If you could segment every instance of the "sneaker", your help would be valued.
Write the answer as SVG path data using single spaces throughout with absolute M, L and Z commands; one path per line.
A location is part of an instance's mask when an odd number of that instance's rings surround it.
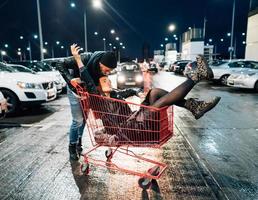
M 69 155 L 70 161 L 77 161 L 79 158 L 77 154 L 76 148 L 76 144 L 69 144 Z
M 186 100 L 185 107 L 190 111 L 191 111 L 195 118 L 196 119 L 197 119 L 201 118 L 204 114 L 212 109 L 217 105 L 221 98 L 222 97 L 216 97 L 210 101 L 207 102 L 203 101 L 198 101 L 197 99 L 191 98 Z
M 188 64 L 187 66 L 184 74 L 189 78 L 193 80 L 194 82 L 198 82 L 202 80 L 211 80 L 214 76 L 212 69 L 209 67 L 207 62 L 203 55 L 199 55 L 196 57 L 196 61 L 193 62 Z

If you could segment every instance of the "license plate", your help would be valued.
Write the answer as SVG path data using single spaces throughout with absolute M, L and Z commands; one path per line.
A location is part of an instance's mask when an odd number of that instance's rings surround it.
M 126 82 L 125 85 L 135 85 L 135 82 Z
M 47 92 L 48 96 L 49 97 L 54 96 L 54 92 L 53 91 L 49 91 Z

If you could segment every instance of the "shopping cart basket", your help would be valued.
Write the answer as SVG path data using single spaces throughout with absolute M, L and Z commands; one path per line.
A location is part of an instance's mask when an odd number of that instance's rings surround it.
M 144 147 L 159 148 L 171 138 L 173 134 L 173 107 L 154 108 L 154 107 L 141 105 L 116 99 L 88 93 L 80 84 L 73 80 L 72 84 L 76 89 L 79 96 L 81 105 L 86 123 L 91 142 L 93 147 L 82 155 L 81 169 L 82 173 L 87 174 L 89 173 L 89 163 L 92 163 L 93 165 L 107 167 L 108 169 L 120 171 L 141 177 L 138 181 L 140 187 L 146 189 L 150 187 L 152 179 L 158 179 L 167 167 L 167 165 L 135 154 L 133 151 L 129 150 L 129 147 Z M 112 157 L 118 152 L 125 155 L 150 164 L 152 167 L 143 172 L 122 167 L 112 162 Z M 104 146 L 109 147 L 105 152 L 106 160 L 102 160 L 91 157 L 90 153 Z

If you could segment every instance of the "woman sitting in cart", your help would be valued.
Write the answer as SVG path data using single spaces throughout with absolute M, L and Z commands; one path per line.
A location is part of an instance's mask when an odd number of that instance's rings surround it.
M 213 78 L 213 74 L 207 63 L 205 59 L 201 54 L 196 57 L 196 61 L 192 64 L 197 66 L 186 74 L 187 78 L 188 79 L 170 92 L 166 91 L 162 89 L 156 88 L 151 89 L 147 94 L 145 100 L 141 103 L 144 105 L 150 106 L 158 108 L 174 105 L 185 108 L 191 112 L 194 115 L 195 119 L 199 119 L 201 117 L 207 112 L 216 106 L 219 101 L 220 101 L 220 97 L 216 97 L 209 101 L 200 101 L 195 98 L 184 99 L 185 97 L 198 82 L 202 80 L 209 80 Z M 136 91 L 131 90 L 125 91 L 120 92 L 112 89 L 111 83 L 107 76 L 103 76 L 100 80 L 100 85 L 101 89 L 98 90 L 89 74 L 88 75 L 87 69 L 82 62 L 79 53 L 80 47 L 75 44 L 71 46 L 71 51 L 75 59 L 80 70 L 82 82 L 84 80 L 88 93 L 99 94 L 118 99 L 122 99 L 126 98 L 130 96 L 136 95 Z

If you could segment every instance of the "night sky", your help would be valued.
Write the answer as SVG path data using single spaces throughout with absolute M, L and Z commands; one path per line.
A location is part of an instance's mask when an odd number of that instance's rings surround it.
M 47 49 L 49 53 L 52 46 L 54 46 L 55 56 L 65 56 L 68 45 L 73 43 L 77 43 L 84 47 L 83 14 L 85 7 L 87 12 L 88 48 L 90 51 L 103 50 L 103 37 L 107 38 L 107 49 L 109 43 L 115 44 L 115 39 L 110 33 L 110 29 L 115 29 L 117 34 L 127 49 L 122 50 L 122 55 L 133 58 L 142 56 L 142 47 L 144 43 L 150 45 L 151 53 L 155 49 L 161 49 L 160 44 L 165 44 L 164 38 L 168 36 L 171 42 L 173 34 L 182 34 L 190 27 L 203 28 L 204 15 L 207 19 L 206 44 L 211 37 L 213 42 L 217 47 L 217 51 L 227 56 L 227 49 L 230 43 L 230 37 L 226 36 L 231 29 L 232 8 L 233 0 L 127 0 L 106 0 L 101 11 L 93 8 L 90 0 L 73 0 L 77 8 L 71 8 L 69 0 L 41 0 L 41 11 L 43 35 L 43 39 L 48 42 Z M 0 39 L 0 49 L 5 50 L 14 59 L 18 59 L 17 50 L 19 48 L 25 49 L 29 39 L 32 44 L 33 59 L 39 59 L 39 40 L 33 39 L 33 34 L 38 34 L 38 28 L 36 0 L 0 0 L 0 20 L 1 24 Z M 249 0 L 236 0 L 236 14 L 235 33 L 237 41 L 237 57 L 243 57 L 245 48 L 243 43 L 246 37 L 241 34 L 246 32 L 248 11 L 249 11 Z M 176 29 L 173 33 L 169 33 L 167 28 L 170 23 L 176 24 Z M 62 49 L 55 44 L 57 40 L 66 48 Z M 257 5 L 257 0 L 253 0 L 253 8 Z M 6 49 L 3 45 L 7 43 L 10 46 Z M 99 32 L 98 36 L 93 35 L 95 31 Z M 23 40 L 19 39 L 20 35 L 24 36 Z M 224 38 L 224 42 L 220 42 L 220 38 Z

